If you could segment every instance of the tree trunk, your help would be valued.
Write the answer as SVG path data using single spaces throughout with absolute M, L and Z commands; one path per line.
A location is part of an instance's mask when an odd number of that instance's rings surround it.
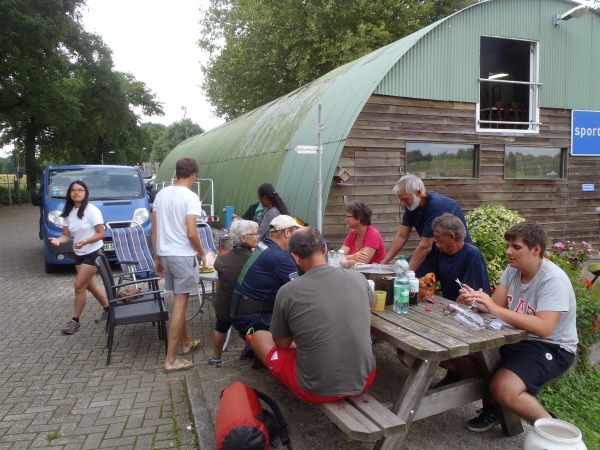
M 35 122 L 35 118 L 31 117 L 29 122 L 26 125 L 25 152 L 25 163 L 27 179 L 27 190 L 30 191 L 36 190 L 37 179 L 38 169 L 37 171 L 36 150 L 36 134 L 37 132 Z

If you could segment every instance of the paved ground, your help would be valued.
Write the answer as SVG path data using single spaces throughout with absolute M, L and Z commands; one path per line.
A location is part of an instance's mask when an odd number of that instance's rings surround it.
M 111 365 L 106 367 L 106 333 L 92 321 L 102 312 L 96 301 L 90 296 L 82 317 L 82 330 L 71 336 L 62 336 L 59 330 L 72 315 L 74 270 L 70 269 L 51 275 L 44 274 L 42 245 L 37 236 L 38 209 L 30 206 L 0 208 L 0 295 L 3 311 L 0 319 L 0 450 L 28 448 L 107 448 L 130 449 L 173 448 L 214 450 L 214 426 L 220 391 L 233 381 L 242 381 L 269 394 L 277 400 L 288 422 L 295 450 L 330 449 L 370 449 L 371 445 L 343 440 L 335 426 L 312 406 L 301 403 L 263 369 L 253 370 L 250 362 L 238 360 L 243 341 L 235 335 L 225 355 L 223 368 L 208 366 L 205 362 L 212 352 L 213 315 L 210 306 L 189 324 L 190 335 L 203 340 L 203 347 L 192 355 L 197 367 L 183 376 L 161 374 L 164 352 L 150 324 L 117 328 Z M 477 402 L 412 424 L 404 445 L 404 449 L 521 449 L 525 434 L 511 438 L 504 437 L 499 426 L 487 433 L 472 433 L 464 429 L 464 424 L 481 404 Z M 391 346 L 382 343 L 374 345 L 378 366 L 378 376 L 370 392 L 380 401 L 390 406 L 398 394 L 407 372 L 397 361 Z M 199 441 L 188 428 L 193 418 Z M 189 391 L 191 407 L 185 400 Z
M 106 367 L 106 337 L 101 326 L 92 321 L 102 313 L 99 304 L 90 295 L 82 317 L 82 330 L 71 336 L 64 336 L 59 331 L 72 316 L 74 268 L 69 268 L 57 274 L 47 275 L 44 271 L 42 244 L 38 237 L 38 209 L 31 206 L 0 207 L 0 335 L 0 449 L 50 448 L 77 449 L 115 448 L 122 449 L 196 448 L 193 433 L 186 428 L 191 425 L 182 376 L 161 373 L 164 351 L 151 324 L 117 327 L 111 365 Z M 205 317 L 199 316 L 192 324 L 193 333 L 200 333 Z

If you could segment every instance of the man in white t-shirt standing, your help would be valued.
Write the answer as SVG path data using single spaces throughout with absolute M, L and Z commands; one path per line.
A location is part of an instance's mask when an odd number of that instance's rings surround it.
M 159 191 L 155 199 L 152 220 L 152 243 L 155 253 L 156 274 L 165 279 L 165 290 L 174 292 L 174 306 L 170 321 L 168 336 L 168 348 L 164 368 L 165 373 L 187 370 L 193 368 L 193 363 L 177 357 L 177 350 L 180 341 L 182 355 L 188 355 L 199 348 L 200 340 L 191 341 L 187 334 L 185 315 L 190 293 L 198 293 L 199 273 L 199 259 L 202 266 L 205 262 L 205 252 L 201 245 L 196 226 L 196 218 L 201 215 L 201 204 L 199 199 L 190 189 L 197 178 L 198 166 L 195 158 L 185 157 L 176 162 L 176 176 L 177 180 L 174 184 Z

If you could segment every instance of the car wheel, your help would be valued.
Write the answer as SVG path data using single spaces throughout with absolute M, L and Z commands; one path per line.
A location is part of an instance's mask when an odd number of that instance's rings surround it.
M 59 271 L 59 265 L 50 263 L 46 260 L 45 263 L 45 271 L 48 275 L 49 274 L 55 273 Z

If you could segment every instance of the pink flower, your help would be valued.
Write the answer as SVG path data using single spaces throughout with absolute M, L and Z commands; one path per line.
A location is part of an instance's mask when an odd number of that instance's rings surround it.
M 588 253 L 592 253 L 594 251 L 590 248 L 588 248 Z

